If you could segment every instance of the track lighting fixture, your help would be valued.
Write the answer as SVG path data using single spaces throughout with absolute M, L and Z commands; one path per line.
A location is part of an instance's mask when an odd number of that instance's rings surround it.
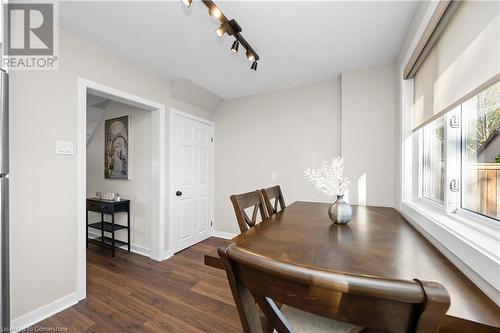
M 227 28 L 225 24 L 221 24 L 221 26 L 220 27 L 216 29 L 216 32 L 217 36 L 221 37 L 226 33 L 227 29 Z
M 215 17 L 220 20 L 222 16 L 222 14 L 221 10 L 217 7 L 216 8 L 215 4 L 209 9 L 209 13 L 210 15 Z
M 250 61 L 255 61 L 255 56 L 251 51 L 250 49 L 247 49 L 246 54 L 247 59 Z
M 222 37 L 226 34 L 235 38 L 235 39 L 232 45 L 231 50 L 236 53 L 238 52 L 240 44 L 246 49 L 246 56 L 248 60 L 252 62 L 251 69 L 253 70 L 257 70 L 257 63 L 260 58 L 254 50 L 244 38 L 241 34 L 242 29 L 238 23 L 233 19 L 229 20 L 224 14 L 217 6 L 212 0 L 202 0 L 203 4 L 208 8 L 210 15 L 216 18 L 220 21 L 221 25 L 216 30 L 217 36 Z M 182 0 L 185 5 L 189 7 L 192 3 L 192 0 Z
M 236 53 L 238 53 L 239 47 L 239 41 L 237 40 L 235 40 L 232 45 L 231 50 Z

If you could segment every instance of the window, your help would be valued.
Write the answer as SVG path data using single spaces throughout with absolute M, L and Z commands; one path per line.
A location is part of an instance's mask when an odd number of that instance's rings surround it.
M 441 204 L 445 203 L 444 202 L 445 172 L 444 119 L 445 118 L 441 117 L 424 127 L 423 134 L 423 197 Z
M 492 286 L 498 286 L 498 277 L 491 272 L 498 268 L 500 257 L 498 249 L 500 230 L 500 135 L 499 131 L 500 105 L 500 76 L 499 67 L 500 51 L 498 2 L 482 1 L 453 1 L 427 7 L 427 13 L 433 12 L 432 18 L 425 21 L 425 29 L 434 29 L 430 36 L 423 34 L 417 45 L 425 45 L 423 51 L 418 47 L 404 56 L 409 59 L 400 88 L 401 95 L 402 153 L 401 167 L 402 173 L 401 212 L 424 232 L 425 236 L 440 243 L 463 263 L 460 268 L 469 276 L 473 276 L 475 282 L 493 298 L 497 296 Z
M 462 171 L 463 186 L 461 207 L 465 209 L 500 220 L 500 81 L 486 89 L 462 104 L 463 133 L 462 156 L 463 160 Z
M 485 216 L 500 221 L 500 82 L 496 82 L 456 107 L 448 113 L 443 115 L 424 126 L 419 132 L 421 136 L 421 163 L 422 171 L 420 175 L 421 197 L 432 202 L 453 207 L 453 211 L 463 210 Z

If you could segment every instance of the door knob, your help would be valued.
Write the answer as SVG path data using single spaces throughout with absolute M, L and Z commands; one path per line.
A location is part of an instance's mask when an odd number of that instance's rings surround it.
M 175 195 L 177 196 L 181 196 L 182 194 L 182 192 L 180 191 L 176 191 Z

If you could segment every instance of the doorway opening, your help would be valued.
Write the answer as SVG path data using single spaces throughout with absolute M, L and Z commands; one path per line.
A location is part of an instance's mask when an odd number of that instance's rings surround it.
M 79 299 L 86 298 L 86 252 L 87 238 L 100 245 L 106 242 L 111 248 L 110 225 L 115 231 L 115 246 L 130 250 L 159 261 L 166 259 L 172 253 L 165 249 L 165 111 L 164 105 L 91 81 L 79 78 L 78 109 L 77 169 L 78 188 L 78 229 L 77 287 Z M 108 194 L 119 193 L 120 201 L 101 202 L 86 201 L 90 197 L 96 197 L 96 192 L 104 193 L 102 200 L 109 199 Z M 116 213 L 116 220 L 111 220 L 114 214 L 103 214 L 101 210 L 115 209 L 122 212 L 126 211 L 126 203 L 129 204 L 130 216 L 128 221 L 126 214 Z M 102 223 L 94 228 L 88 228 L 87 223 Z M 118 227 L 130 225 L 129 229 L 122 227 Z M 128 240 L 128 244 L 119 243 Z M 88 206 L 91 212 L 87 215 Z

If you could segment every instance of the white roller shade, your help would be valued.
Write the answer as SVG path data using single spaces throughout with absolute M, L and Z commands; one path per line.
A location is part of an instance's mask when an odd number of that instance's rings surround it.
M 500 71 L 500 1 L 464 1 L 458 8 L 438 40 L 416 73 L 414 83 L 413 128 L 417 128 L 437 117 L 448 110 L 459 101 L 485 83 L 491 84 L 498 79 Z

